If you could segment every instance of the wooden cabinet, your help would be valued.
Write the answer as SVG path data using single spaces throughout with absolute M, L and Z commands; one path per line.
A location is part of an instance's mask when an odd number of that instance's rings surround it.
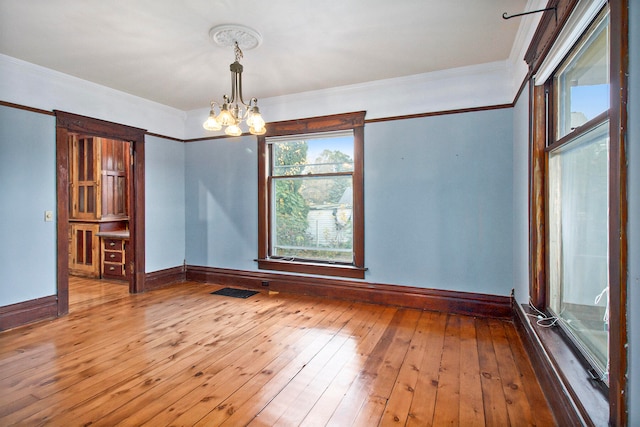
M 102 239 L 102 278 L 125 280 L 127 278 L 126 261 L 126 249 L 128 240 L 126 238 L 118 237 L 112 237 L 107 233 L 101 235 Z
M 71 223 L 69 228 L 70 232 L 69 259 L 69 273 L 73 275 L 78 275 L 88 277 L 99 277 L 100 271 L 100 255 L 99 239 L 98 235 L 99 231 L 99 224 L 95 223 Z
M 102 265 L 105 258 L 101 254 L 103 250 L 100 245 L 99 231 L 128 231 L 128 187 L 131 156 L 129 142 L 85 135 L 71 134 L 69 138 L 69 183 L 70 246 L 69 269 L 71 274 L 93 277 L 100 277 L 103 269 Z M 121 241 L 122 247 L 118 255 L 123 255 L 121 260 L 109 266 L 115 274 L 121 264 L 118 276 L 120 279 L 125 272 L 124 241 Z

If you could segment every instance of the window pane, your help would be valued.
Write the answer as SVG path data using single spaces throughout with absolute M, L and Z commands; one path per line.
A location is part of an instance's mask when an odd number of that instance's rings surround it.
M 603 375 L 608 371 L 608 246 L 609 152 L 608 121 L 551 153 L 549 159 L 549 239 L 551 308 L 574 339 Z
M 342 135 L 322 138 L 312 138 L 277 142 L 273 142 L 273 176 L 284 176 L 343 172 L 353 172 L 353 135 L 346 136 Z
M 609 109 L 609 56 L 608 15 L 605 15 L 598 24 L 595 29 L 576 50 L 575 54 L 562 66 L 556 75 L 555 80 L 557 99 L 557 140 L 568 134 L 574 129 Z
M 273 206 L 275 217 L 273 222 L 271 256 L 331 262 L 353 263 L 353 239 L 352 216 L 353 197 L 352 192 L 352 176 L 335 177 L 289 178 L 274 178 L 272 182 Z

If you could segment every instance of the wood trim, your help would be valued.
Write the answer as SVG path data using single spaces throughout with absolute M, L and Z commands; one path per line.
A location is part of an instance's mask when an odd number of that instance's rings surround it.
M 546 157 L 545 153 L 546 141 L 546 112 L 544 107 L 546 102 L 546 86 L 534 86 L 531 81 L 531 111 L 530 115 L 533 119 L 533 124 L 531 128 L 530 171 L 529 195 L 530 205 L 529 209 L 530 279 L 530 297 L 533 304 L 537 307 L 546 307 L 546 223 L 545 218 L 546 206 L 546 193 L 545 188 L 546 184 Z
M 259 259 L 267 259 L 270 245 L 269 237 L 269 192 L 269 159 L 266 141 L 264 137 L 257 137 L 257 154 L 258 166 L 257 164 L 258 190 L 258 256 Z
M 61 111 L 55 110 L 57 126 L 67 129 L 68 132 L 73 132 L 127 141 L 144 140 L 145 130 L 102 120 Z
M 259 268 L 310 274 L 327 275 L 364 279 L 365 271 L 364 254 L 364 128 L 366 111 L 349 113 L 279 122 L 269 123 L 267 133 L 257 137 L 258 177 L 258 264 Z M 353 130 L 354 136 L 353 208 L 354 258 L 354 266 L 329 265 L 317 263 L 299 262 L 286 262 L 281 260 L 269 258 L 269 249 L 271 245 L 269 231 L 271 227 L 269 171 L 269 151 L 266 141 L 266 137 L 335 131 L 340 130 Z
M 547 7 L 549 8 L 556 7 L 556 11 L 550 10 L 544 12 L 524 58 L 529 66 L 529 75 L 531 76 L 535 74 L 541 65 L 552 46 L 579 0 L 549 0 Z
M 175 283 L 180 283 L 186 281 L 186 270 L 184 266 L 180 266 L 148 273 L 146 273 L 145 284 L 145 290 L 150 290 L 162 287 Z
M 525 76 L 515 96 L 513 101 L 510 105 L 511 107 L 515 107 L 515 106 L 518 102 L 521 95 L 523 94 L 525 89 L 530 82 L 529 75 Z M 528 98 L 531 99 L 531 96 Z M 531 95 L 530 92 L 529 95 Z
M 534 327 L 528 316 L 534 313 L 523 306 L 514 306 L 514 324 L 522 341 L 544 393 L 559 426 L 576 426 L 580 425 L 591 426 L 608 425 L 608 404 L 606 396 L 589 382 L 586 372 L 586 363 L 578 359 L 557 329 Z
M 54 112 L 26 106 L 9 102 L 3 101 L 0 100 L 0 106 L 6 106 L 6 107 L 18 109 L 36 113 L 45 115 L 54 116 Z
M 259 139 L 267 137 L 291 135 L 353 129 L 364 126 L 364 122 L 365 111 L 330 115 L 268 123 L 267 130 L 265 134 L 258 137 Z
M 185 140 L 180 141 L 186 143 L 195 142 L 208 141 L 212 140 L 223 139 L 235 138 L 236 137 L 225 135 L 214 135 L 206 137 L 193 138 Z M 252 134 L 248 133 L 243 133 L 242 137 L 243 136 L 248 135 L 250 136 L 254 136 Z M 170 139 L 172 138 L 167 138 Z
M 129 222 L 130 232 L 130 238 L 129 243 L 134 249 L 133 257 L 128 264 L 130 274 L 129 289 L 132 293 L 142 292 L 145 288 L 145 276 L 144 272 L 145 258 L 145 247 L 144 222 L 145 218 L 144 171 L 144 144 L 145 130 L 61 111 L 55 111 L 56 119 L 57 205 L 57 270 L 58 311 L 61 315 L 68 313 L 68 234 L 69 226 L 68 222 L 69 190 L 68 182 L 69 166 L 69 148 L 67 140 L 69 133 L 74 132 L 101 137 L 130 141 L 134 150 L 133 166 L 134 170 L 133 179 L 130 183 L 129 206 L 133 207 L 133 220 Z
M 159 134 L 150 132 L 146 132 L 145 135 L 155 137 L 184 143 L 186 141 L 182 139 L 172 137 Z M 206 138 L 207 140 L 211 138 Z
M 502 109 L 514 107 L 514 103 L 509 103 L 507 104 L 501 104 L 489 106 L 464 108 L 451 110 L 445 110 L 433 112 L 421 113 L 408 115 L 369 119 L 365 120 L 365 124 L 373 123 L 391 121 L 438 116 L 474 112 Z
M 553 136 L 550 138 L 550 142 L 544 151 L 551 152 L 562 146 L 569 141 L 575 140 L 583 135 L 588 133 L 604 122 L 610 119 L 610 110 L 607 110 L 582 125 L 577 127 L 570 133 L 557 140 L 555 140 Z M 554 131 L 553 127 L 548 129 L 549 135 L 551 135 Z M 553 102 L 549 104 L 554 110 L 556 107 Z
M 205 282 L 263 290 L 267 289 L 278 292 L 309 295 L 387 305 L 476 316 L 510 319 L 513 315 L 512 297 L 422 288 L 398 285 L 367 283 L 345 280 L 284 274 L 269 272 L 256 272 L 186 265 L 186 280 Z
M 628 403 L 626 398 L 628 394 L 626 373 L 628 368 L 626 344 L 628 340 L 627 309 L 627 222 L 628 218 L 627 197 L 627 163 L 626 152 L 628 81 L 628 59 L 629 55 L 628 44 L 628 0 L 610 0 L 610 108 L 609 112 L 610 124 L 609 130 L 610 144 L 610 191 L 609 268 L 609 284 L 610 312 L 609 342 L 610 364 L 609 391 L 610 425 L 621 426 L 627 424 Z
M 127 250 L 128 264 L 129 289 L 130 293 L 137 293 L 144 292 L 146 288 L 145 283 L 145 206 L 146 202 L 145 191 L 145 147 L 144 134 L 139 134 L 137 138 L 132 141 L 133 149 L 133 171 L 130 175 L 133 179 L 130 185 L 131 192 L 129 196 L 130 205 L 133 208 L 129 215 L 134 219 L 129 222 L 130 236 L 129 245 L 133 247 L 133 256 L 131 256 Z
M 56 295 L 44 297 L 0 307 L 0 332 L 30 323 L 57 317 L 59 304 Z
M 67 129 L 60 127 L 56 127 L 56 166 L 57 222 L 56 226 L 57 234 L 56 242 L 57 258 L 57 276 L 56 280 L 57 292 L 58 315 L 61 316 L 67 314 L 69 310 L 69 293 L 68 289 L 69 267 L 69 178 L 70 172 L 68 134 Z
M 354 137 L 354 169 L 352 178 L 353 212 L 352 218 L 353 220 L 353 240 L 354 266 L 362 272 L 357 278 L 364 279 L 365 270 L 365 232 L 364 221 L 365 217 L 364 202 L 364 126 L 358 126 L 353 129 Z M 360 118 L 364 121 L 364 112 Z
M 295 261 L 289 261 L 278 259 L 257 259 L 259 269 L 293 272 L 296 273 L 320 275 L 333 276 L 357 279 L 364 279 L 366 269 L 348 265 L 329 264 Z

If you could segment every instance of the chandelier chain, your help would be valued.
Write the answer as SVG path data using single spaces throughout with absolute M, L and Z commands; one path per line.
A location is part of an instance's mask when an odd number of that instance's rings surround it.
M 243 54 L 239 46 L 237 41 L 235 41 L 234 51 L 235 55 L 235 59 L 237 63 L 238 62 L 243 58 Z

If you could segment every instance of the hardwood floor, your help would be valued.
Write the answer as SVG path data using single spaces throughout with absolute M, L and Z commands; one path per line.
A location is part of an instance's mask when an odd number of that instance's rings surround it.
M 70 284 L 70 315 L 62 318 L 0 333 L 0 425 L 107 425 L 296 426 L 455 425 L 466 426 L 551 425 L 555 423 L 512 323 L 504 321 L 301 296 L 261 293 L 244 300 L 209 294 L 222 286 L 190 282 L 129 296 L 127 286 L 73 278 Z

